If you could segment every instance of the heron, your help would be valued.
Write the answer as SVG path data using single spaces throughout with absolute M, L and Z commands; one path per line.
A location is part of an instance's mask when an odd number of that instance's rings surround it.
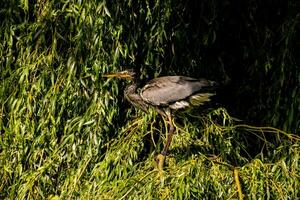
M 128 79 L 130 83 L 124 90 L 124 96 L 132 105 L 146 112 L 152 107 L 166 120 L 169 125 L 169 129 L 167 132 L 166 141 L 160 154 L 157 155 L 155 159 L 157 163 L 159 170 L 162 170 L 165 159 L 174 134 L 173 113 L 176 110 L 180 110 L 199 106 L 209 101 L 212 96 L 215 95 L 215 90 L 217 83 L 213 81 L 202 78 L 198 79 L 185 76 L 163 76 L 155 78 L 147 82 L 143 87 L 138 90 L 137 78 L 134 69 L 129 69 L 124 71 L 104 75 L 104 77 L 112 78 L 115 77 Z

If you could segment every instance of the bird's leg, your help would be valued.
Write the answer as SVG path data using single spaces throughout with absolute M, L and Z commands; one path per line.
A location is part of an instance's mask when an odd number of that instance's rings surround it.
M 164 156 L 166 156 L 167 152 L 172 140 L 174 131 L 174 127 L 172 119 L 172 116 L 169 112 L 167 115 L 169 124 L 170 126 L 169 131 L 167 135 L 167 139 L 166 144 L 165 144 L 162 152 L 160 153 Z
M 162 154 L 157 155 L 156 159 L 157 165 L 160 175 L 160 177 L 163 171 L 163 167 L 165 158 L 169 147 L 171 143 L 174 131 L 174 127 L 172 119 L 172 116 L 170 112 L 166 112 L 166 113 L 170 127 L 169 131 L 167 135 L 167 140 L 161 153 Z

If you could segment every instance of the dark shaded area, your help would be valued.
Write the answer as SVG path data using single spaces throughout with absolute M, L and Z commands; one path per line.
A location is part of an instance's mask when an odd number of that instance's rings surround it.
M 195 77 L 202 77 L 218 81 L 221 85 L 218 95 L 217 102 L 228 109 L 232 115 L 255 125 L 274 126 L 288 131 L 297 133 L 300 127 L 299 118 L 299 82 L 299 49 L 300 45 L 298 37 L 299 31 L 299 12 L 300 4 L 296 1 L 249 1 L 245 2 L 235 1 L 174 1 L 170 2 L 170 17 L 165 24 L 166 38 L 162 45 L 163 53 L 159 54 L 149 62 L 147 53 L 151 52 L 155 54 L 155 49 L 151 43 L 149 29 L 157 24 L 155 20 L 145 23 L 147 16 L 146 12 L 137 13 L 134 10 L 138 10 L 147 4 L 133 5 L 133 10 L 136 15 L 135 20 L 125 19 L 127 28 L 124 34 L 124 38 L 136 37 L 137 45 L 135 50 L 136 60 L 131 65 L 146 74 L 145 80 L 153 77 L 156 71 L 160 71 L 160 75 L 169 75 L 180 74 Z M 147 5 L 153 8 L 153 15 L 158 14 L 161 5 Z

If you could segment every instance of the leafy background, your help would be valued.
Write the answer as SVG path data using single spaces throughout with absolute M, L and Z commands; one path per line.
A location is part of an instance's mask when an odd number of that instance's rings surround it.
M 5 0 L 0 2 L 0 62 L 1 66 L 0 111 L 0 199 L 7 199 L 238 199 L 299 199 L 299 140 L 300 120 L 299 21 L 300 4 L 297 0 L 252 1 L 191 1 L 170 0 L 162 1 L 83 1 L 77 0 L 51 1 Z M 176 113 L 176 133 L 164 169 L 164 175 L 159 175 L 155 166 L 154 157 L 161 149 L 165 140 L 166 124 L 154 111 L 146 114 L 133 108 L 123 100 L 122 93 L 126 83 L 119 80 L 110 80 L 102 78 L 103 73 L 119 71 L 128 68 L 134 68 L 138 71 L 141 84 L 155 76 L 180 74 L 195 77 L 202 77 L 217 81 L 221 85 L 216 98 L 207 108 L 199 108 L 187 113 Z

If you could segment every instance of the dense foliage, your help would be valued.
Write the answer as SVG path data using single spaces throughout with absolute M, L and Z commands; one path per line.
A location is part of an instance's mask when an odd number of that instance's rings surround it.
M 253 1 L 191 1 L 170 0 L 162 1 L 88 1 L 74 0 L 54 1 L 2 0 L 0 6 L 0 199 L 183 199 L 233 199 L 237 198 L 254 199 L 296 199 L 300 197 L 299 147 L 300 115 L 300 60 L 299 49 L 300 3 L 295 0 Z M 178 74 L 213 79 L 221 84 L 216 98 L 209 106 L 188 112 L 175 113 L 176 134 L 166 161 L 163 175 L 159 174 L 155 166 L 154 157 L 161 149 L 165 140 L 166 124 L 154 111 L 146 114 L 129 106 L 121 96 L 126 82 L 102 78 L 103 73 L 116 71 L 134 67 L 140 74 L 141 84 L 154 76 Z

